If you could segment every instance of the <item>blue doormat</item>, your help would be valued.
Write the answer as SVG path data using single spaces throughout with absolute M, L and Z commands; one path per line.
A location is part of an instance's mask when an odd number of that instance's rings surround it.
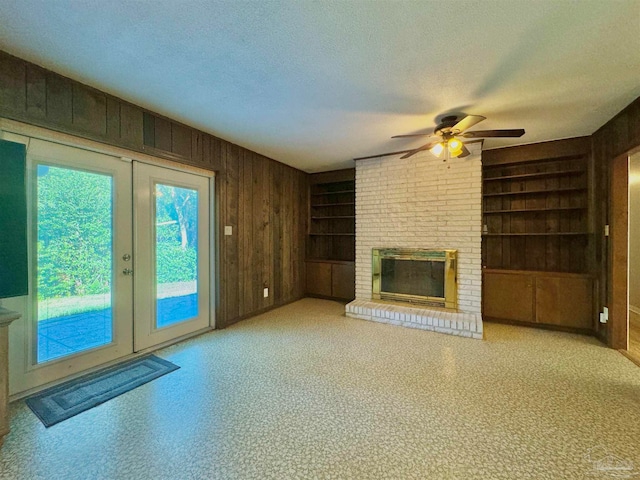
M 26 403 L 47 428 L 48 427 L 74 416 L 159 377 L 181 367 L 153 355 L 149 355 L 126 362 L 94 372 L 43 391 L 26 399 Z

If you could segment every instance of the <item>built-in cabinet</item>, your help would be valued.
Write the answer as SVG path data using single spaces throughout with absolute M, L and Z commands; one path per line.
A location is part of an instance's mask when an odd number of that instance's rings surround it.
M 588 137 L 493 150 L 483 152 L 483 233 L 482 258 L 484 275 L 483 284 L 483 314 L 485 318 L 587 330 L 594 329 L 594 261 L 590 141 Z
M 593 300 L 594 281 L 591 276 L 583 274 L 523 271 L 491 270 L 485 269 L 483 273 L 483 293 L 484 305 L 483 316 L 485 320 L 509 321 L 569 328 L 587 332 L 592 330 Z
M 309 190 L 309 212 L 306 271 L 306 293 L 310 295 L 350 300 L 355 296 L 355 169 L 349 169 L 310 175 Z
M 355 298 L 355 267 L 354 262 L 338 261 L 324 260 L 326 261 L 306 261 L 306 276 L 307 293 L 311 295 L 349 300 Z

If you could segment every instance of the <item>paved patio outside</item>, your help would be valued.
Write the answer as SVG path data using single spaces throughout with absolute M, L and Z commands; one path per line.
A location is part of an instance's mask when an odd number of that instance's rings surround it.
M 44 362 L 67 355 L 108 344 L 112 341 L 112 313 L 111 308 L 52 318 L 38 322 L 38 362 Z M 198 315 L 197 293 L 193 294 L 157 299 L 157 328 L 167 327 L 194 317 Z

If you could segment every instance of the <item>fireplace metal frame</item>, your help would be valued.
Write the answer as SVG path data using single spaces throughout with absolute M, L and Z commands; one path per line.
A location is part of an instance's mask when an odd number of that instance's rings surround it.
M 372 250 L 372 299 L 392 300 L 416 304 L 456 309 L 457 305 L 457 250 L 443 250 L 396 248 L 378 248 Z M 438 297 L 422 296 L 381 291 L 381 266 L 383 258 L 389 258 L 401 260 L 432 261 L 444 262 L 444 297 Z

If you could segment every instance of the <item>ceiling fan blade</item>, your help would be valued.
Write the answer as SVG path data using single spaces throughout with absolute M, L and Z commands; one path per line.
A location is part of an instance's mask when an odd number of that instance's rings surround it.
M 415 134 L 397 135 L 390 137 L 393 138 L 401 138 L 414 137 L 429 136 L 433 136 L 433 134 L 431 133 L 426 133 L 424 134 Z
M 525 134 L 525 129 L 506 129 L 502 130 L 487 130 L 466 132 L 460 135 L 466 138 L 477 138 L 481 137 L 485 138 L 492 137 L 520 137 Z
M 462 132 L 486 119 L 486 117 L 478 115 L 468 115 L 462 119 L 455 124 L 451 129 L 452 132 Z
M 421 151 L 428 150 L 432 148 L 434 146 L 440 142 L 438 141 L 434 142 L 431 142 L 408 152 L 408 153 L 399 158 L 404 159 L 405 159 L 410 157 Z
M 414 150 L 401 150 L 403 151 L 398 151 L 380 154 L 362 157 L 354 158 L 354 160 L 362 160 L 367 159 L 376 158 L 393 155 L 401 154 L 411 152 Z
M 463 158 L 470 155 L 470 151 L 468 150 L 464 144 L 463 143 L 462 149 L 462 153 L 456 158 Z

